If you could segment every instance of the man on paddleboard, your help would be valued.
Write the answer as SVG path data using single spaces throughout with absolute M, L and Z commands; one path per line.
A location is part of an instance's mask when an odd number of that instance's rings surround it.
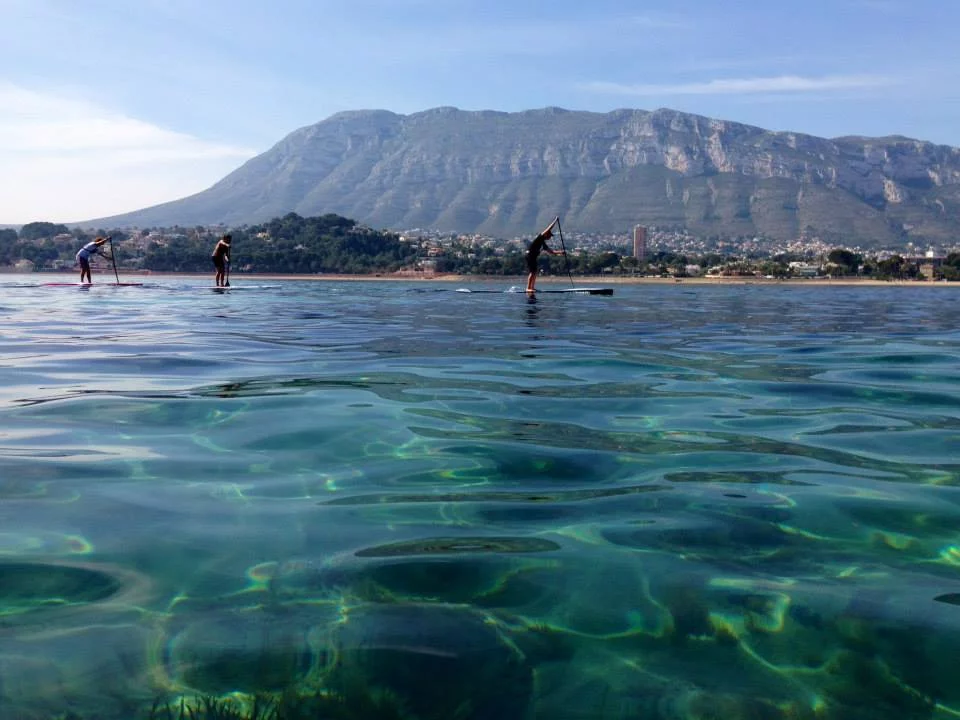
M 224 287 L 229 285 L 229 281 L 226 278 L 226 267 L 230 260 L 230 253 L 232 238 L 231 234 L 225 234 L 220 239 L 214 249 L 211 257 L 216 270 L 215 283 L 216 287 Z
M 559 218 L 555 218 L 547 227 L 535 237 L 528 249 L 525 256 L 526 265 L 529 272 L 526 289 L 526 293 L 534 293 L 536 280 L 538 272 L 538 261 L 541 251 L 551 255 L 565 255 L 565 251 L 557 251 L 552 249 L 547 246 L 546 241 L 552 237 L 552 229 L 558 222 Z

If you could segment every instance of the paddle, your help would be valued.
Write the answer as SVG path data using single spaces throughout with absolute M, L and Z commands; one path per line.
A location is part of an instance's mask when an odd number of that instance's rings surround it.
M 230 287 L 229 277 L 231 264 L 229 260 L 227 260 L 226 263 L 225 282 L 224 287 Z
M 107 236 L 110 243 L 111 258 L 115 275 L 116 284 L 119 285 L 119 280 L 115 258 L 115 252 L 114 247 L 112 241 L 112 236 Z
M 569 260 L 567 255 L 564 243 L 562 233 L 562 229 L 559 220 L 559 216 L 557 216 L 556 222 L 559 235 L 560 239 L 568 275 L 570 279 L 572 288 L 576 286 L 572 278 L 572 274 L 570 268 Z

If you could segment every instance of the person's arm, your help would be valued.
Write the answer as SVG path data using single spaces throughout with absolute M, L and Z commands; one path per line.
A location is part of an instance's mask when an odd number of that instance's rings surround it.
M 547 245 L 546 240 L 552 238 L 553 234 L 552 230 L 559 223 L 559 217 L 557 217 L 542 231 L 538 234 L 537 239 L 543 238 L 542 245 L 542 249 L 550 255 L 557 255 L 566 254 L 562 251 L 556 251 L 552 249 Z
M 552 236 L 552 232 L 553 228 L 557 225 L 559 221 L 559 217 L 558 216 L 542 231 L 541 231 L 540 235 L 544 235 L 548 238 Z

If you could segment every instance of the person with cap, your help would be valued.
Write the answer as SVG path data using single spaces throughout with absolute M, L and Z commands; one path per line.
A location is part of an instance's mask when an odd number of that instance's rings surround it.
M 108 238 L 98 237 L 93 240 L 83 245 L 76 255 L 76 260 L 79 264 L 81 269 L 80 281 L 83 285 L 86 277 L 86 282 L 92 284 L 92 280 L 90 262 L 90 257 L 96 253 L 104 257 L 110 257 L 102 251 L 102 246 L 107 242 Z
M 560 218 L 556 218 L 550 225 L 538 234 L 531 243 L 525 255 L 525 261 L 529 273 L 526 288 L 526 293 L 534 293 L 536 280 L 538 272 L 538 261 L 541 251 L 551 255 L 565 255 L 565 251 L 557 251 L 552 249 L 547 246 L 546 241 L 552 237 L 552 229 L 558 222 Z

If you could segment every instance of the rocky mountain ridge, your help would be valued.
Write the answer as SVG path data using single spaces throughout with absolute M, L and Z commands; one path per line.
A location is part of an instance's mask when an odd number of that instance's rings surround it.
M 598 113 L 549 108 L 512 113 L 441 107 L 405 116 L 381 110 L 343 112 L 296 131 L 207 190 L 181 200 L 93 222 L 103 225 L 239 224 L 257 222 L 293 211 L 305 216 L 334 212 L 380 228 L 426 228 L 504 236 L 526 235 L 557 214 L 569 229 L 584 232 L 627 232 L 635 223 L 685 229 L 703 235 L 766 237 L 782 241 L 817 237 L 835 242 L 878 246 L 948 242 L 960 237 L 960 149 L 901 137 L 825 139 L 793 132 L 781 132 L 670 110 L 621 110 Z

